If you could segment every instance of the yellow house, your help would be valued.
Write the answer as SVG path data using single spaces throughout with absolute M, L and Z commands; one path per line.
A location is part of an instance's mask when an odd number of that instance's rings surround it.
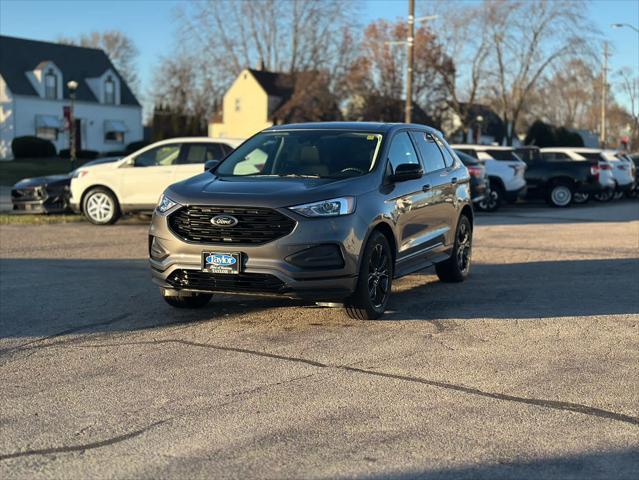
M 223 108 L 221 118 L 214 118 L 209 125 L 208 132 L 210 137 L 243 138 L 249 137 L 261 130 L 274 124 L 274 114 L 292 95 L 294 86 L 292 76 L 288 74 L 246 68 L 242 71 L 225 94 L 223 100 Z

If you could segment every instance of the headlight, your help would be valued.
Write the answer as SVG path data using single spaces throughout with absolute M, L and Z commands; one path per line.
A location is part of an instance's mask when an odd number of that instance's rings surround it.
M 160 199 L 157 207 L 156 210 L 158 213 L 163 214 L 165 213 L 177 205 L 178 205 L 178 203 L 172 200 L 167 196 L 163 194 Z
M 72 178 L 80 178 L 84 176 L 89 173 L 87 170 L 75 169 L 72 174 Z
M 355 201 L 353 197 L 342 197 L 333 199 L 301 205 L 288 207 L 293 211 L 307 217 L 327 217 L 351 214 L 355 209 Z

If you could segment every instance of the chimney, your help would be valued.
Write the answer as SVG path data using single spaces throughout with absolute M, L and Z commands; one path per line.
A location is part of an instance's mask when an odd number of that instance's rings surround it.
M 260 57 L 258 61 L 257 68 L 258 71 L 264 71 L 264 62 L 262 57 Z

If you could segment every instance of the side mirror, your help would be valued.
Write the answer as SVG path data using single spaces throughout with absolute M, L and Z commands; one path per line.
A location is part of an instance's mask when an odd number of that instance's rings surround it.
M 389 180 L 393 182 L 399 182 L 421 178 L 423 176 L 424 172 L 420 164 L 401 164 L 397 166 L 394 174 L 390 175 Z
M 214 159 L 210 160 L 207 160 L 204 164 L 204 170 L 207 171 L 217 166 L 220 162 L 220 160 Z

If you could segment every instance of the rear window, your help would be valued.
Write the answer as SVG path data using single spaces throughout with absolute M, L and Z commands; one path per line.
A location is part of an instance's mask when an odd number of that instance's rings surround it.
M 597 152 L 577 152 L 578 154 L 579 155 L 589 160 L 602 160 L 602 159 L 601 155 Z
M 472 165 L 477 165 L 480 163 L 477 159 L 458 149 L 454 149 L 455 152 L 458 157 L 462 162 L 463 164 L 467 166 Z
M 503 161 L 521 161 L 521 158 L 513 151 L 509 150 L 487 149 L 484 151 L 496 160 Z
M 477 153 L 474 149 L 456 148 L 455 151 L 457 152 L 461 152 L 473 158 L 477 159 L 478 157 Z

